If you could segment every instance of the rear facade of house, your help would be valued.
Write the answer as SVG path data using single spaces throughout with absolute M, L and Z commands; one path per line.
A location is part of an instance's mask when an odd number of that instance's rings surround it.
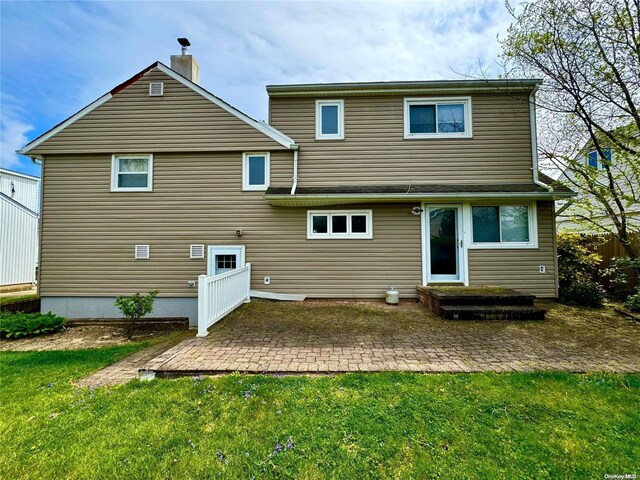
M 153 316 L 189 316 L 193 324 L 197 316 L 197 290 L 193 283 L 200 274 L 215 274 L 252 263 L 252 290 L 327 298 L 381 298 L 391 285 L 405 298 L 416 297 L 416 286 L 434 284 L 506 286 L 551 299 L 558 294 L 554 237 L 554 200 L 571 192 L 546 186 L 538 177 L 535 155 L 535 119 L 528 100 L 539 82 L 418 82 L 269 86 L 269 123 L 255 121 L 200 87 L 192 67 L 184 70 L 176 60 L 170 68 L 157 62 L 25 147 L 22 152 L 42 163 L 43 181 L 40 289 L 43 310 L 71 317 L 117 317 L 113 302 L 117 295 L 159 290 Z

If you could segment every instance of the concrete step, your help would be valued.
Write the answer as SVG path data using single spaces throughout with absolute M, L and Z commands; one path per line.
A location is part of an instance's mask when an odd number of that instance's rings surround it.
M 453 320 L 544 320 L 546 311 L 543 309 L 532 306 L 512 305 L 441 305 L 440 308 L 442 318 Z

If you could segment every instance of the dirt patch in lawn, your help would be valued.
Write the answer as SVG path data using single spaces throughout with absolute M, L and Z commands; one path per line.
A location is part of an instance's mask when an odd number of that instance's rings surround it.
M 79 326 L 67 327 L 62 332 L 34 337 L 11 340 L 6 339 L 0 340 L 0 351 L 36 351 L 89 349 L 112 346 L 129 344 L 171 335 L 167 330 L 148 330 L 135 332 L 131 338 L 127 338 L 127 333 L 124 328 L 113 326 L 97 326 Z

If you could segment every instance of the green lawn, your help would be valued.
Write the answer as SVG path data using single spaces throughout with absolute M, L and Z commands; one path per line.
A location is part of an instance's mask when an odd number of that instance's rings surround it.
M 74 387 L 71 382 L 137 348 L 131 346 L 81 351 L 8 353 L 0 354 L 0 478 L 361 478 L 603 478 L 604 474 L 640 473 L 640 375 L 504 374 L 425 375 L 415 374 L 354 374 L 329 377 L 281 377 L 232 375 L 205 379 L 156 380 L 146 383 L 135 381 L 121 387 L 89 389 Z
M 22 295 L 0 295 L 0 305 L 17 302 L 20 301 L 33 300 L 38 298 L 38 294 L 26 294 Z

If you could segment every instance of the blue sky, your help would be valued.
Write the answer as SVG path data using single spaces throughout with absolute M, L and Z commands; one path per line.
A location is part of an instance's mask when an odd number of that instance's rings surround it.
M 156 60 L 169 64 L 169 55 L 180 53 L 176 37 L 187 36 L 193 45 L 190 50 L 201 66 L 201 85 L 252 116 L 266 120 L 267 98 L 264 86 L 268 84 L 364 81 L 417 80 L 455 78 L 476 71 L 480 64 L 499 74 L 495 61 L 500 51 L 496 35 L 504 36 L 510 21 L 502 0 L 449 0 L 418 2 L 11 2 L 0 1 L 0 163 L 2 167 L 38 175 L 40 170 L 27 158 L 15 154 L 15 150 L 55 125 Z

